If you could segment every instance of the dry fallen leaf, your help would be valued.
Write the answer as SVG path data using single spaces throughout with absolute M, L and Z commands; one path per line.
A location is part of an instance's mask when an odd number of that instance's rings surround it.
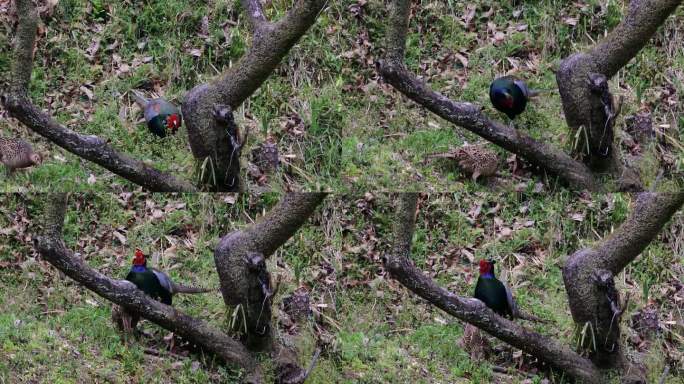
M 126 245 L 127 241 L 125 236 L 116 230 L 112 232 L 113 236 L 115 236 L 119 241 L 122 245 Z
M 582 213 L 574 213 L 570 215 L 571 219 L 575 221 L 582 222 L 584 219 L 584 214 Z
M 204 51 L 200 48 L 190 48 L 192 49 L 188 49 L 186 52 L 193 56 L 197 57 L 201 57 L 203 52 Z
M 572 26 L 576 26 L 578 22 L 578 19 L 576 18 L 571 17 L 567 17 L 563 19 L 563 21 L 564 23 Z

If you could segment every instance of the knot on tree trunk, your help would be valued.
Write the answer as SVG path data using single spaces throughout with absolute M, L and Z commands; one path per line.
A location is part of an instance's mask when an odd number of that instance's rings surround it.
M 598 72 L 592 57 L 584 53 L 577 53 L 563 60 L 557 75 L 557 80 L 562 101 L 563 109 L 568 125 L 574 134 L 573 152 L 594 171 L 603 172 L 615 167 L 616 159 L 614 159 L 612 147 L 613 141 L 614 103 L 608 87 L 608 77 Z
M 614 133 L 613 132 L 614 122 L 619 111 L 615 104 L 613 96 L 609 91 L 608 80 L 605 75 L 598 73 L 588 73 L 588 80 L 589 88 L 594 98 L 598 99 L 598 102 L 592 100 L 592 103 L 600 104 L 603 108 L 599 113 L 599 119 L 605 121 L 603 128 L 598 130 L 599 138 L 593 138 L 594 146 L 590 146 L 596 150 L 592 153 L 601 158 L 608 158 L 611 153 Z
M 272 328 L 271 324 L 272 310 L 272 299 L 274 292 L 270 274 L 267 269 L 266 260 L 263 254 L 256 252 L 248 252 L 244 259 L 248 271 L 247 282 L 247 289 L 248 293 L 245 310 L 246 314 L 246 333 L 244 341 L 248 349 L 256 351 L 265 351 L 272 349 Z
M 233 118 L 233 110 L 229 105 L 218 103 L 217 91 L 208 85 L 204 84 L 196 87 L 188 93 L 182 107 L 182 112 L 186 119 L 186 123 L 189 141 L 192 152 L 197 162 L 197 171 L 200 184 L 207 186 L 213 191 L 235 192 L 240 190 L 240 155 L 244 141 L 240 136 L 239 129 Z M 207 99 L 215 102 L 207 103 Z

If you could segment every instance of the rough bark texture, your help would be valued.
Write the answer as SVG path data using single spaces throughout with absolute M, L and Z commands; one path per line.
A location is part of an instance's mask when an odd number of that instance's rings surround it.
M 550 338 L 529 330 L 496 314 L 477 299 L 462 298 L 442 288 L 413 265 L 409 258 L 415 221 L 417 194 L 399 194 L 394 230 L 395 235 L 392 253 L 386 257 L 385 267 L 392 277 L 414 293 L 459 319 L 475 326 L 500 339 L 566 372 L 582 383 L 600 383 L 601 379 L 598 371 L 590 361 L 582 357 L 567 347 Z
M 587 325 L 588 334 L 583 345 L 592 361 L 601 369 L 624 368 L 629 365 L 623 356 L 620 335 L 619 323 L 621 312 L 621 306 L 618 293 L 615 289 L 613 279 L 646 248 L 670 218 L 684 203 L 684 193 L 668 194 L 642 193 L 637 196 L 632 212 L 623 224 L 609 236 L 592 247 L 581 250 L 570 256 L 563 269 L 563 277 L 573 318 L 576 324 L 581 328 Z
M 567 123 L 573 133 L 577 135 L 576 153 L 594 172 L 607 172 L 612 174 L 619 180 L 621 189 L 641 189 L 641 184 L 635 171 L 623 167 L 618 156 L 616 148 L 612 141 L 613 136 L 611 118 L 605 111 L 605 104 L 591 89 L 590 77 L 594 74 L 603 74 L 608 80 L 639 52 L 669 15 L 681 4 L 681 0 L 631 0 L 628 13 L 623 21 L 607 36 L 585 53 L 577 53 L 563 60 L 556 75 Z M 609 136 L 610 141 L 610 151 L 601 150 L 601 144 Z
M 220 241 L 215 251 L 215 261 L 219 275 L 224 302 L 231 306 L 240 305 L 244 315 L 245 323 L 239 329 L 245 332 L 245 342 L 249 349 L 261 351 L 270 350 L 272 346 L 271 317 L 270 299 L 263 288 L 267 266 L 256 268 L 251 260 L 260 256 L 264 261 L 293 235 L 306 221 L 326 195 L 321 193 L 305 193 L 301 194 L 288 194 L 263 217 L 254 224 L 244 229 L 224 236 Z
M 199 164 L 204 164 L 209 158 L 216 176 L 215 184 L 211 189 L 234 191 L 239 189 L 234 180 L 240 180 L 239 173 L 234 175 L 235 169 L 229 169 L 229 165 L 234 165 L 235 161 L 231 157 L 234 152 L 230 140 L 226 140 L 225 134 L 220 124 L 213 117 L 213 112 L 216 105 L 223 104 L 235 109 L 248 97 L 259 88 L 293 46 L 315 21 L 326 2 L 325 0 L 299 0 L 285 17 L 275 23 L 267 22 L 257 0 L 243 0 L 242 3 L 247 12 L 254 31 L 253 44 L 237 64 L 211 83 L 203 84 L 195 87 L 188 93 L 182 106 L 182 110 L 186 123 L 192 152 Z
M 15 58 L 12 64 L 12 80 L 10 88 L 11 93 L 18 95 L 27 95 L 32 71 L 33 54 L 39 17 L 37 11 L 31 2 L 26 0 L 17 0 L 15 2 L 18 20 L 16 35 L 14 39 L 14 52 Z
M 558 149 L 537 141 L 520 131 L 491 120 L 481 113 L 481 107 L 465 102 L 455 102 L 432 90 L 428 85 L 406 69 L 403 62 L 409 16 L 409 0 L 394 0 L 391 5 L 387 36 L 387 59 L 380 63 L 380 72 L 386 81 L 406 96 L 444 119 L 470 131 L 503 148 L 518 155 L 547 172 L 558 177 L 572 188 L 579 189 L 597 190 L 601 187 L 594 176 L 586 166 Z
M 39 134 L 47 138 L 68 151 L 93 162 L 151 191 L 195 191 L 194 186 L 186 181 L 177 179 L 171 175 L 157 170 L 140 161 L 131 158 L 114 150 L 106 141 L 96 136 L 79 134 L 64 127 L 32 104 L 28 96 L 28 90 L 33 64 L 33 50 L 35 43 L 37 27 L 39 18 L 34 5 L 30 0 L 16 0 L 17 11 L 19 16 L 17 30 L 14 42 L 14 59 L 12 65 L 12 83 L 8 93 L 2 95 L 2 103 L 11 116 Z
M 42 257 L 68 276 L 102 297 L 132 312 L 137 312 L 143 317 L 183 337 L 220 357 L 227 363 L 235 365 L 245 370 L 247 377 L 246 382 L 259 383 L 263 382 L 259 366 L 256 361 L 242 344 L 201 320 L 194 318 L 149 297 L 128 281 L 111 279 L 91 268 L 66 248 L 63 242 L 61 231 L 66 209 L 66 195 L 60 194 L 51 196 L 45 216 L 45 234 L 36 238 L 36 247 Z
M 598 72 L 610 78 L 616 74 L 618 70 L 628 63 L 648 42 L 657 30 L 682 2 L 682 0 L 631 0 L 628 13 L 623 21 L 603 39 L 588 52 L 592 60 L 597 66 Z

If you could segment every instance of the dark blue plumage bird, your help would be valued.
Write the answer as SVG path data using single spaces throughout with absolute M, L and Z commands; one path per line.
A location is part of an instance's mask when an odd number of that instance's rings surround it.
M 150 132 L 161 138 L 166 137 L 168 131 L 174 135 L 182 125 L 182 117 L 178 108 L 163 98 L 148 99 L 134 89 L 132 92 L 135 100 L 143 110 L 146 123 Z
M 496 109 L 504 113 L 512 120 L 519 115 L 525 110 L 529 98 L 536 96 L 538 92 L 530 89 L 524 81 L 515 78 L 511 76 L 506 76 L 495 79 L 491 84 L 489 92 L 490 100 Z
M 208 292 L 212 290 L 202 288 L 187 286 L 176 283 L 165 273 L 156 269 L 147 266 L 146 258 L 144 254 L 140 249 L 136 249 L 132 267 L 126 277 L 127 280 L 134 284 L 139 289 L 154 299 L 168 305 L 172 305 L 172 296 L 178 293 L 185 293 L 190 294 Z M 140 317 L 138 313 L 130 313 L 123 308 L 118 307 L 112 311 L 112 315 L 118 325 L 127 332 L 135 329 Z
M 480 275 L 477 281 L 474 297 L 480 300 L 488 307 L 498 314 L 512 319 L 517 316 L 518 311 L 510 289 L 495 277 L 494 268 L 494 261 L 490 260 L 481 260 L 479 263 Z

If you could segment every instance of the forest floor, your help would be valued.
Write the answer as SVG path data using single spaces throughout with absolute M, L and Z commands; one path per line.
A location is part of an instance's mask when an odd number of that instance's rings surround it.
M 414 296 L 384 273 L 381 259 L 390 247 L 393 212 L 388 194 L 369 195 L 353 198 L 331 195 L 302 229 L 268 260 L 273 280 L 281 283 L 273 304 L 277 338 L 297 347 L 302 364 L 308 363 L 317 345 L 322 348 L 321 358 L 308 383 L 549 383 L 569 383 L 529 356 L 492 339 L 502 349 L 485 361 L 473 361 L 459 344 L 464 324 Z M 180 342 L 170 354 L 166 331 L 149 322 L 140 323 L 147 336 L 124 343 L 110 320 L 110 303 L 63 276 L 39 257 L 29 245 L 40 229 L 40 214 L 44 203 L 35 195 L 0 195 L 0 371 L 0 383 L 53 382 L 175 383 L 237 382 L 239 374 L 206 357 L 191 352 Z M 421 199 L 412 257 L 416 264 L 444 287 L 460 295 L 471 296 L 477 276 L 476 261 L 487 256 L 497 260 L 497 274 L 511 285 L 521 308 L 550 322 L 524 325 L 574 346 L 583 331 L 574 329 L 559 269 L 568 255 L 610 233 L 629 213 L 630 195 L 593 196 L 559 193 L 548 195 L 531 192 L 503 194 L 432 194 Z M 123 278 L 129 269 L 134 248 L 139 247 L 152 256 L 151 263 L 169 272 L 176 281 L 208 287 L 219 287 L 212 252 L 220 237 L 257 219 L 279 199 L 273 194 L 257 196 L 121 194 L 71 194 L 65 227 L 65 241 L 87 264 L 112 277 Z M 616 280 L 618 287 L 630 300 L 621 324 L 629 358 L 645 362 L 650 382 L 657 382 L 666 364 L 673 366 L 665 383 L 681 383 L 684 365 L 684 217 L 680 211 L 655 240 Z M 174 306 L 227 330 L 235 311 L 226 308 L 219 293 L 179 296 Z M 296 290 L 309 294 L 313 315 L 305 322 L 295 323 L 283 309 L 283 298 Z M 651 329 L 638 319 L 655 312 L 658 320 Z M 496 366 L 508 369 L 508 373 L 494 372 Z
M 503 189 L 518 190 L 540 188 L 540 180 L 525 163 L 490 144 L 500 155 L 499 176 L 487 181 L 471 182 L 451 161 L 427 158 L 431 155 L 481 140 L 416 106 L 378 78 L 375 63 L 382 58 L 387 15 L 384 1 L 331 1 L 312 28 L 264 84 L 236 113 L 237 124 L 251 133 L 242 157 L 249 191 L 316 190 L 353 191 L 384 190 L 446 191 Z M 187 91 L 230 67 L 245 51 L 252 40 L 237 1 L 190 2 L 186 0 L 131 2 L 62 0 L 44 13 L 45 27 L 41 29 L 31 87 L 32 100 L 74 130 L 104 137 L 116 148 L 156 166 L 191 179 L 196 176 L 186 132 L 161 140 L 151 135 L 141 122 L 141 113 L 128 94 L 133 88 L 180 103 Z M 569 151 L 576 139 L 567 132 L 553 73 L 561 59 L 584 48 L 619 22 L 627 7 L 627 1 L 556 1 L 495 2 L 490 0 L 461 1 L 426 1 L 415 7 L 407 47 L 407 65 L 447 97 L 483 105 L 488 115 L 506 121 L 488 102 L 488 84 L 498 75 L 515 74 L 533 87 L 552 91 L 531 104 L 515 124 L 536 138 Z M 684 51 L 680 48 L 684 37 L 684 9 L 680 7 L 650 42 L 611 82 L 613 92 L 624 99 L 616 136 L 624 153 L 642 155 L 641 169 L 648 188 L 669 190 L 680 189 L 684 173 Z M 11 191 L 64 189 L 75 190 L 130 190 L 130 183 L 47 142 L 14 121 L 0 114 L 0 134 L 25 138 L 47 157 L 42 165 L 3 182 L 1 190 Z M 276 173 L 264 177 L 249 164 L 253 149 L 268 139 L 276 143 L 283 164 Z M 13 17 L 6 2 L 0 3 L 0 86 L 8 81 Z M 637 114 L 650 117 L 657 138 L 650 146 L 637 147 L 626 132 L 626 117 Z M 286 11 L 292 1 L 271 0 L 267 14 L 275 19 Z M 555 191 L 556 183 L 549 179 L 542 186 Z

